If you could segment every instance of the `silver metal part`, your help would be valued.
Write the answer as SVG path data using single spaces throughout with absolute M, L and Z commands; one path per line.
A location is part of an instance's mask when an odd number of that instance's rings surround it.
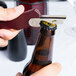
M 33 27 L 39 27 L 40 25 L 39 24 L 41 20 L 47 21 L 51 23 L 58 24 L 62 24 L 66 18 L 66 16 L 62 15 L 43 15 L 39 18 L 31 18 L 29 21 L 29 25 Z

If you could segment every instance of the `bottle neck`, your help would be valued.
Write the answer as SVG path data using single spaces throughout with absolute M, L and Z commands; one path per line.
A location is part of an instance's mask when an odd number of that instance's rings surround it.
M 52 37 L 55 33 L 55 31 L 53 30 L 48 30 L 44 28 L 41 28 L 40 33 L 45 36 L 48 37 Z
M 53 39 L 54 31 L 52 31 L 48 30 L 48 31 L 45 29 L 41 28 L 39 37 L 36 45 L 32 59 L 32 63 L 34 64 L 38 63 L 37 64 L 45 66 L 46 65 L 50 64 L 52 61 L 52 51 L 53 43 Z

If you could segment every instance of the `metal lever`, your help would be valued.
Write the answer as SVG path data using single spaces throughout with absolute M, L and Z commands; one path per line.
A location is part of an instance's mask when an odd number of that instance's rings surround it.
M 66 16 L 62 15 L 41 15 L 41 17 L 39 18 L 31 18 L 29 21 L 29 25 L 33 27 L 39 27 L 40 25 L 39 24 L 41 20 L 43 20 L 57 24 L 62 24 L 66 18 Z

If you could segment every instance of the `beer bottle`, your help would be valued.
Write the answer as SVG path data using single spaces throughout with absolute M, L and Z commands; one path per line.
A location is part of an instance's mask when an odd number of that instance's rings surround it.
M 41 21 L 40 23 L 40 27 L 41 27 L 39 36 L 36 44 L 32 58 L 30 62 L 25 68 L 23 72 L 23 76 L 29 76 L 33 73 L 37 71 L 47 65 L 51 63 L 52 63 L 52 54 L 53 42 L 55 31 L 57 27 L 56 24 L 50 23 L 45 21 Z

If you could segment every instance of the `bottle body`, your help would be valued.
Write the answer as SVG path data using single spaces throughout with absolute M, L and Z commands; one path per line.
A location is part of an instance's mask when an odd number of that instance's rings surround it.
M 30 62 L 25 68 L 23 72 L 23 76 L 29 76 L 33 73 L 37 71 L 47 65 L 52 63 L 52 54 L 53 44 L 53 40 L 54 36 L 53 38 L 54 32 L 55 31 L 49 31 L 51 30 L 48 31 L 44 29 L 41 29 L 40 31 L 40 35 L 39 35 L 35 49 L 31 60 Z
M 7 53 L 8 51 L 8 56 L 10 60 L 15 61 L 21 61 L 25 59 L 27 54 L 27 46 L 24 34 L 23 29 L 17 36 L 8 42 L 8 48 L 6 49 L 8 49 Z
M 47 14 L 47 2 L 42 0 L 19 0 L 18 4 L 20 5 L 20 4 L 24 5 L 25 9 L 25 11 L 27 11 L 31 9 L 38 9 L 40 11 L 41 15 Z M 36 43 L 38 36 L 40 28 L 41 27 L 32 27 L 29 25 L 25 30 L 24 28 L 24 32 L 26 37 L 27 45 L 34 45 Z M 35 35 L 36 35 L 36 36 L 35 37 Z

